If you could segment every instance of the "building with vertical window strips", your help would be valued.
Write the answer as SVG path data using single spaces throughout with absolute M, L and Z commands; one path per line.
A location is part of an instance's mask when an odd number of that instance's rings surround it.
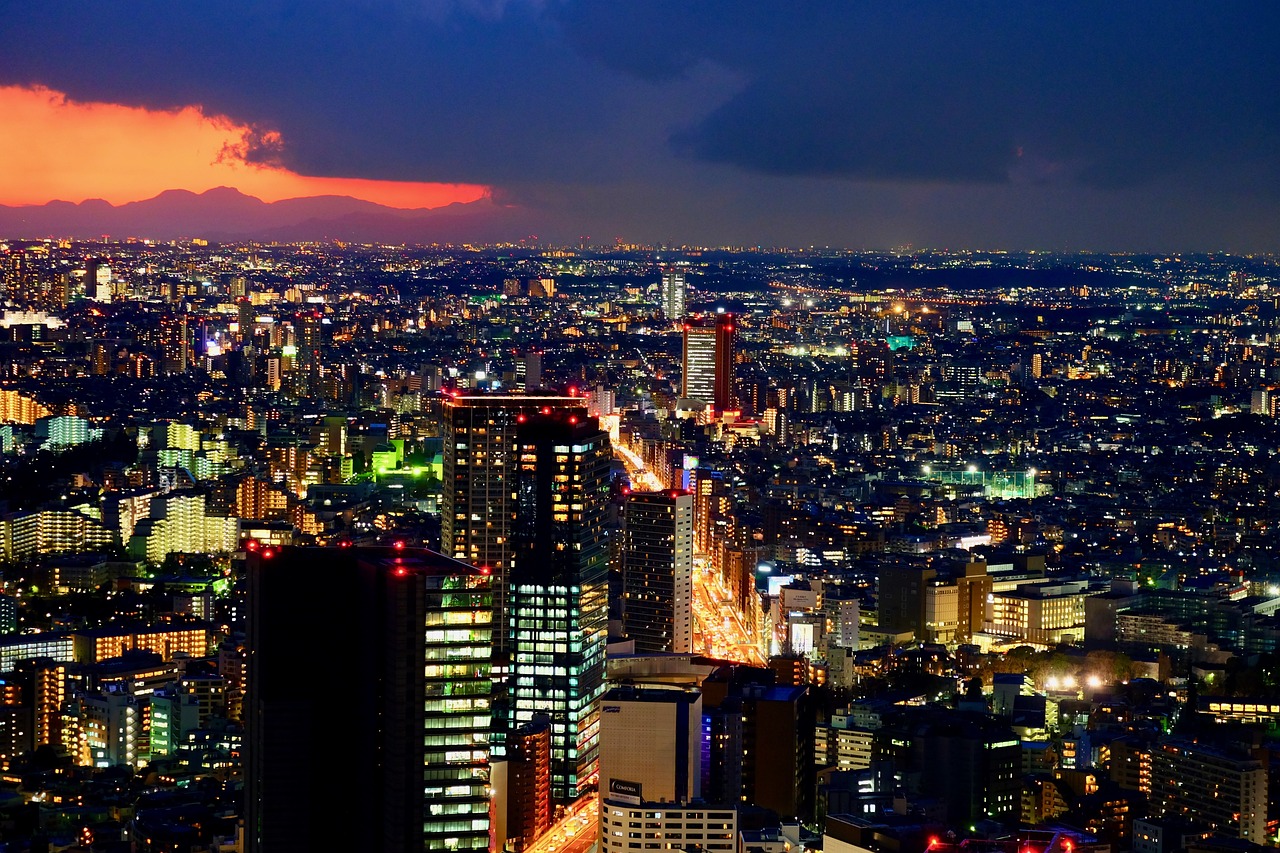
M 249 558 L 248 691 L 244 707 L 246 731 L 246 850 L 309 849 L 407 851 L 484 851 L 489 849 L 489 769 L 491 617 L 488 573 L 430 551 L 395 548 L 288 548 L 255 551 Z M 335 778 L 348 781 L 337 809 L 332 785 Z

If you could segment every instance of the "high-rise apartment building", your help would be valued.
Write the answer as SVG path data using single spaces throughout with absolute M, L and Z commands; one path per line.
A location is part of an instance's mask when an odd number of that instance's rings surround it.
M 488 573 L 432 552 L 391 548 L 269 548 L 256 551 L 249 563 L 248 693 L 244 708 L 246 728 L 246 838 L 248 851 L 344 849 L 371 851 L 480 851 L 489 849 L 489 765 L 491 620 Z M 334 779 L 345 781 L 342 809 L 334 810 Z
M 522 726 L 510 734 L 506 767 L 506 789 L 501 798 L 506 800 L 504 837 L 506 841 L 503 849 L 519 852 L 531 845 L 551 827 L 551 773 L 550 769 L 551 737 L 550 722 L 546 717 Z
M 690 320 L 685 323 L 683 333 L 682 383 L 681 396 L 713 406 L 717 413 L 734 408 L 734 346 L 736 322 L 733 314 L 719 314 L 713 319 Z
M 1268 773 L 1264 763 L 1248 755 L 1189 740 L 1169 739 L 1157 745 L 1151 752 L 1150 795 L 1154 814 L 1166 817 L 1178 817 L 1210 830 L 1259 844 L 1266 833 L 1268 806 Z
M 662 272 L 660 295 L 663 313 L 668 320 L 678 320 L 684 317 L 686 310 L 686 281 L 684 272 L 672 267 L 665 267 Z
M 690 492 L 672 491 L 631 493 L 626 499 L 621 554 L 623 581 L 623 628 L 639 653 L 658 652 L 690 653 L 693 649 L 692 620 L 693 527 L 694 496 Z

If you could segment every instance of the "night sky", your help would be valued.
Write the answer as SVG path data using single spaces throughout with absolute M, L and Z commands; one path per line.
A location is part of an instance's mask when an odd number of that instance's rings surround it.
M 170 186 L 198 190 L 229 182 L 265 198 L 334 192 L 408 208 L 471 200 L 488 192 L 497 204 L 520 206 L 555 239 L 890 247 L 1273 251 L 1280 247 L 1280 5 L 1264 2 L 772 2 L 339 0 L 224 2 L 5 1 L 0 29 L 1 142 L 0 203 L 41 203 L 52 198 L 133 201 Z

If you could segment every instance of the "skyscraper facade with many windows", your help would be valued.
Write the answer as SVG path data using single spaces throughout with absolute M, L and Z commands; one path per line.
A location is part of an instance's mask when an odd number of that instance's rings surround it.
M 380 851 L 481 851 L 489 849 L 490 611 L 488 574 L 433 552 L 392 548 L 264 548 L 253 553 L 249 562 L 248 691 L 246 704 L 246 839 L 249 852 L 288 849 L 342 849 Z M 339 813 L 334 813 L 334 779 L 349 780 Z
M 713 406 L 716 412 L 733 409 L 735 404 L 734 381 L 735 317 L 731 314 L 718 314 L 713 320 L 692 318 L 684 324 L 683 332 L 682 375 L 681 396 Z
M 598 760 L 599 700 L 604 688 L 604 656 L 608 630 L 608 555 L 604 528 L 611 460 L 610 441 L 595 419 L 567 411 L 530 415 L 517 427 L 519 469 L 515 481 L 517 504 L 512 540 L 514 551 L 507 630 L 511 652 L 510 683 L 511 730 L 544 715 L 550 719 L 552 795 L 559 800 L 572 800 L 594 779 Z
M 494 580 L 495 660 L 495 751 L 503 754 L 506 733 L 543 715 L 551 719 L 552 794 L 556 799 L 573 799 L 595 776 L 599 697 L 603 689 L 608 614 L 607 551 L 604 528 L 612 453 L 608 437 L 587 414 L 585 401 L 575 397 L 474 395 L 447 400 L 444 463 L 443 549 L 455 557 L 492 571 Z
M 663 313 L 668 320 L 679 320 L 684 317 L 686 310 L 686 280 L 684 272 L 672 267 L 668 267 L 663 269 L 660 291 Z
M 623 627 L 628 638 L 634 640 L 637 652 L 662 652 L 689 653 L 692 649 L 693 498 L 690 492 L 673 490 L 630 494 L 626 499 L 622 546 L 623 596 Z

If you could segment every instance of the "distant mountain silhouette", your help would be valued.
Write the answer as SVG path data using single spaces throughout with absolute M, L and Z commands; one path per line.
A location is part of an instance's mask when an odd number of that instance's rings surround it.
M 289 199 L 268 203 L 229 187 L 219 187 L 199 194 L 184 190 L 168 190 L 150 199 L 115 206 L 98 198 L 78 203 L 54 200 L 44 205 L 0 206 L 0 239 L 135 237 L 161 240 L 199 238 L 223 242 L 249 239 L 278 241 L 339 240 L 363 242 L 416 243 L 492 242 L 519 239 L 537 231 L 527 210 L 494 204 L 490 199 L 432 209 L 400 210 L 345 196 L 321 196 Z

